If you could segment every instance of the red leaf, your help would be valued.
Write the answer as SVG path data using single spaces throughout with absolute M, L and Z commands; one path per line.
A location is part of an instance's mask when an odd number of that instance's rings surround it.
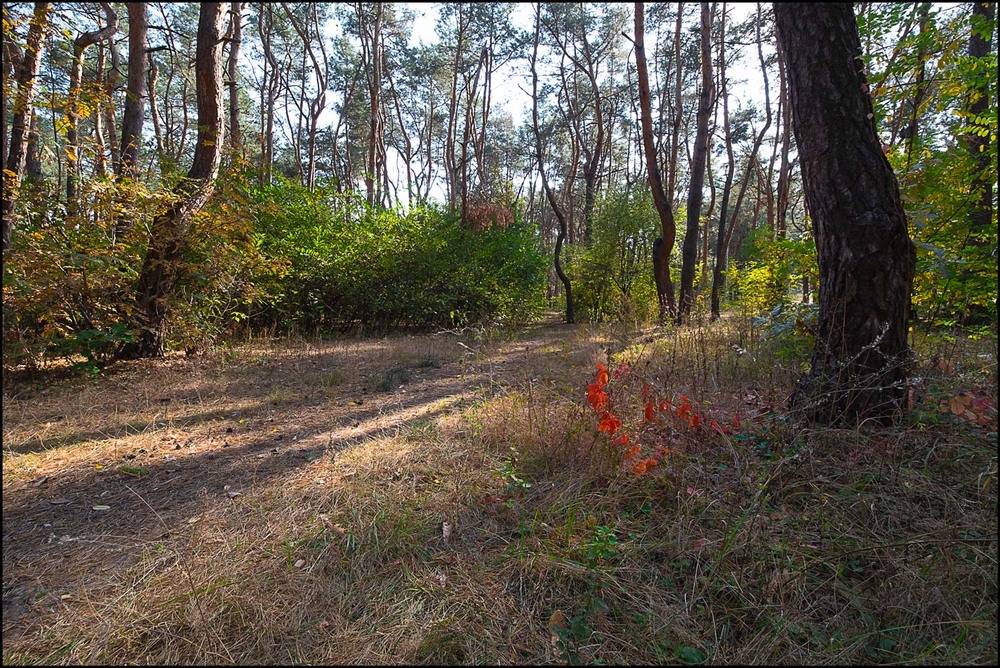
M 619 419 L 608 411 L 603 411 L 602 418 L 598 427 L 598 431 L 608 431 L 612 437 L 621 426 L 623 422 Z
M 652 422 L 654 418 L 654 409 L 653 405 L 651 401 L 647 401 L 645 404 L 645 411 L 644 409 L 645 417 L 646 422 Z

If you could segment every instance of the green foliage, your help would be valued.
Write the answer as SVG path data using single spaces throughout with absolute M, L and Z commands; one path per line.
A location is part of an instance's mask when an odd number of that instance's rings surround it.
M 642 189 L 637 191 L 613 191 L 606 194 L 597 208 L 591 242 L 587 247 L 569 247 L 567 267 L 574 289 L 574 298 L 578 312 L 591 321 L 647 321 L 655 318 L 658 308 L 655 287 L 652 277 L 652 245 L 659 232 L 658 218 L 649 193 Z
M 758 228 L 749 234 L 741 253 L 742 261 L 732 263 L 728 270 L 727 288 L 737 294 L 742 308 L 747 314 L 758 315 L 791 302 L 790 290 L 799 285 L 803 276 L 807 276 L 812 290 L 818 286 L 818 272 L 815 243 L 811 237 L 773 240 L 769 237 L 767 228 Z
M 472 324 L 525 322 L 540 314 L 543 304 L 542 286 L 547 263 L 530 228 L 519 222 L 478 232 L 463 227 L 457 215 L 429 205 L 404 214 L 396 210 L 372 210 L 356 195 L 338 193 L 328 185 L 313 192 L 289 183 L 255 188 L 245 213 L 253 217 L 256 243 L 273 264 L 284 264 L 284 270 L 261 277 L 261 296 L 254 303 L 253 323 L 295 323 L 303 327 L 319 327 L 361 325 L 382 329 L 395 327 L 462 326 Z
M 914 312 L 920 320 L 935 326 L 997 322 L 997 210 L 994 198 L 991 221 L 985 222 L 972 215 L 980 202 L 982 183 L 997 183 L 997 54 L 995 48 L 985 57 L 975 58 L 968 56 L 969 33 L 975 31 L 988 40 L 997 27 L 970 13 L 968 6 L 929 6 L 925 26 L 903 31 L 917 5 L 874 3 L 858 17 L 863 43 L 869 44 L 876 121 L 887 148 L 887 155 L 899 179 L 900 191 L 918 256 L 913 297 Z M 925 81 L 934 82 L 918 97 L 920 87 L 915 74 L 923 67 Z M 913 118 L 917 124 L 917 134 L 901 132 Z M 971 111 L 976 103 L 986 105 L 979 114 Z
M 753 326 L 763 332 L 765 340 L 771 340 L 775 345 L 775 356 L 782 361 L 807 359 L 809 353 L 814 346 L 815 333 L 818 322 L 819 306 L 814 304 L 790 304 L 779 303 L 765 315 L 751 318 Z
M 88 184 L 81 197 L 83 216 L 71 217 L 54 205 L 55 194 L 41 190 L 21 199 L 19 222 L 4 261 L 4 364 L 42 365 L 51 357 L 87 360 L 74 364 L 77 369 L 93 373 L 99 363 L 107 362 L 120 346 L 132 339 L 126 324 L 134 304 L 135 287 L 142 265 L 153 217 L 167 208 L 175 195 L 166 190 L 150 190 L 139 182 L 96 179 Z M 245 218 L 240 213 L 244 174 L 237 172 L 221 177 L 216 200 L 192 222 L 184 249 L 180 278 L 172 296 L 167 338 L 172 345 L 192 346 L 210 341 L 240 316 L 237 307 L 254 294 L 251 278 L 265 273 Z

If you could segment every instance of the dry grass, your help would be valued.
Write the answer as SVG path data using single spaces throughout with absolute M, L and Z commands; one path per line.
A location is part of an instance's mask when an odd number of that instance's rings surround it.
M 711 327 L 638 333 L 586 326 L 543 326 L 509 337 L 431 336 L 260 343 L 222 350 L 208 356 L 121 365 L 103 378 L 5 384 L 3 485 L 4 663 L 402 664 L 595 662 L 616 663 L 996 663 L 996 342 L 924 343 L 910 422 L 890 430 L 816 431 L 788 420 L 781 410 L 804 360 L 735 319 Z M 583 396 L 598 361 L 631 365 L 615 396 L 622 416 L 641 415 L 641 380 L 661 394 L 686 394 L 705 415 L 722 420 L 739 410 L 743 429 L 725 437 L 658 419 L 652 426 L 632 423 L 644 440 L 667 440 L 676 456 L 641 479 L 621 469 Z M 939 411 L 940 404 L 962 391 L 972 391 L 990 405 L 987 427 Z

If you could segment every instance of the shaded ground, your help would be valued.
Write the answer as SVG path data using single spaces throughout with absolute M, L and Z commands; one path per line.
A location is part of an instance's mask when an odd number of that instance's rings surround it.
M 5 377 L 3 425 L 3 631 L 5 664 L 178 664 L 511 663 L 988 663 L 996 661 L 996 340 L 921 353 L 908 421 L 889 430 L 816 430 L 798 424 L 781 408 L 804 362 L 797 350 L 757 335 L 744 318 L 711 326 L 644 332 L 548 324 L 503 337 L 468 333 L 247 344 L 206 355 L 117 364 L 98 380 L 53 375 L 21 383 Z M 662 443 L 673 452 L 650 476 L 635 477 L 583 398 L 598 361 L 610 365 L 612 406 L 644 453 Z M 701 426 L 661 408 L 643 418 L 647 391 L 654 400 L 688 397 Z
M 553 325 L 534 327 L 515 342 L 478 342 L 470 335 L 392 336 L 382 339 L 287 342 L 276 347 L 240 347 L 209 358 L 180 358 L 119 364 L 96 382 L 80 378 L 16 387 L 4 401 L 3 444 L 3 626 L 5 640 L 39 624 L 39 614 L 70 601 L 74 593 L 107 579 L 109 572 L 133 562 L 141 548 L 183 533 L 252 489 L 310 476 L 310 467 L 336 461 L 339 452 L 354 444 L 383 441 L 462 407 L 505 383 L 506 377 L 521 377 L 546 356 L 562 352 L 560 341 L 573 331 Z

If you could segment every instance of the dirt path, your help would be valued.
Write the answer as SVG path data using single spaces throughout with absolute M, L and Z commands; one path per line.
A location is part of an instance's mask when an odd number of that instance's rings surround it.
M 534 327 L 507 342 L 482 342 L 473 337 L 448 334 L 306 342 L 286 342 L 271 346 L 243 346 L 203 358 L 181 357 L 119 365 L 97 381 L 80 379 L 14 388 L 3 400 L 3 636 L 26 634 L 81 590 L 104 590 L 118 569 L 133 564 L 146 547 L 169 541 L 247 493 L 270 486 L 293 486 L 331 475 L 339 455 L 354 445 L 392 443 L 392 437 L 461 410 L 484 395 L 502 392 L 506 383 L 534 375 L 579 384 L 585 376 L 564 364 L 567 355 L 600 353 L 584 329 L 550 324 Z

